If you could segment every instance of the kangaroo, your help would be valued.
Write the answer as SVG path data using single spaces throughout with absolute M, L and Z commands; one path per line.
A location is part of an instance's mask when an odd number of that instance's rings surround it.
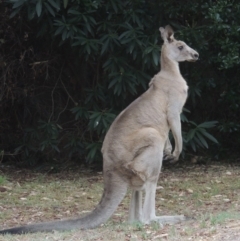
M 174 223 L 186 220 L 185 216 L 181 215 L 173 216 L 156 216 L 155 211 L 155 200 L 156 188 L 162 164 L 163 154 L 165 148 L 165 154 L 167 159 L 177 161 L 182 150 L 182 143 L 180 114 L 187 98 L 187 93 L 188 87 L 179 70 L 179 62 L 186 61 L 197 61 L 199 54 L 183 42 L 175 39 L 173 29 L 169 26 L 159 29 L 164 42 L 162 47 L 161 56 L 161 71 L 153 77 L 150 83 L 149 89 L 133 102 L 124 110 L 119 114 L 110 127 L 105 137 L 102 148 L 103 163 L 104 190 L 101 200 L 94 210 L 86 216 L 70 220 L 66 220 L 35 224 L 2 230 L 0 234 L 17 234 L 37 232 L 44 232 L 56 230 L 89 229 L 94 228 L 107 221 L 115 211 L 126 194 L 128 186 L 132 189 L 132 195 L 130 203 L 129 216 L 129 222 L 137 221 L 147 224 L 153 221 L 159 222 L 160 224 L 169 223 Z M 171 129 L 175 142 L 175 147 L 173 153 L 168 138 L 168 134 Z M 145 192 L 145 198 L 143 203 L 143 192 Z

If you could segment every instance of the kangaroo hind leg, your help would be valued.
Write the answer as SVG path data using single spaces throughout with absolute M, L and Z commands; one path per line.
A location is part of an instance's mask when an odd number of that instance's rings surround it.
M 156 216 L 155 209 L 156 188 L 162 163 L 164 144 L 165 143 L 160 141 L 155 140 L 154 144 L 144 149 L 139 155 L 135 157 L 133 161 L 126 166 L 132 171 L 132 176 L 130 184 L 133 190 L 132 193 L 132 198 L 130 204 L 129 217 L 129 221 L 139 221 L 143 223 L 149 223 L 153 221 L 159 222 L 161 224 L 172 223 L 176 223 L 185 220 L 185 218 L 183 215 L 171 216 Z M 142 192 L 145 191 L 144 202 L 142 206 Z
M 131 222 L 138 221 L 142 221 L 142 190 L 132 190 L 130 205 L 129 212 L 129 216 L 128 221 Z
M 131 162 L 126 165 L 126 168 L 131 171 L 132 175 L 130 179 L 130 185 L 133 190 L 130 204 L 129 215 L 129 222 L 137 221 L 144 222 L 145 218 L 144 217 L 142 201 L 143 199 L 143 192 L 146 187 L 146 183 L 150 182 L 153 180 L 157 180 L 160 172 L 162 160 L 162 147 L 159 151 L 159 146 L 155 146 L 156 142 L 154 144 L 143 149 L 143 151 L 136 156 Z M 154 206 L 153 208 L 155 208 L 155 204 Z
M 157 180 L 154 182 L 147 182 L 145 186 L 145 198 L 143 208 L 143 222 L 145 223 L 149 223 L 153 221 L 157 222 L 162 225 L 167 224 L 172 224 L 177 223 L 181 221 L 185 221 L 186 219 L 187 218 L 183 215 L 167 216 L 156 216 L 155 211 L 155 200 L 156 192 Z

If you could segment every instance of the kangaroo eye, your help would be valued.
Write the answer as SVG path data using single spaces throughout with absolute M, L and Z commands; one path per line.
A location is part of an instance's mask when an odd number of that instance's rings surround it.
M 183 46 L 179 46 L 178 49 L 181 50 L 183 49 Z

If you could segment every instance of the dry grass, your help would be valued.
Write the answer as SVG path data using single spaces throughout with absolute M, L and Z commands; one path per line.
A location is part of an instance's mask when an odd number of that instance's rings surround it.
M 98 228 L 93 230 L 31 234 L 18 236 L 0 236 L 0 241 L 15 241 L 62 240 L 73 241 L 77 240 L 106 241 L 124 240 L 128 241 L 155 240 L 185 241 L 190 240 L 222 241 L 227 240 L 236 241 L 240 240 L 240 167 L 224 165 L 194 166 L 186 166 L 163 169 L 159 182 L 159 187 L 157 191 L 157 213 L 162 215 L 171 214 L 184 214 L 195 219 L 172 226 L 168 225 L 161 227 L 155 223 L 144 225 L 137 223 L 129 226 L 126 222 L 128 209 L 129 196 L 128 194 L 112 218 L 105 224 Z M 8 169 L 4 169 L 2 175 L 6 177 L 0 185 L 0 218 L 1 228 L 49 220 L 82 215 L 93 209 L 100 199 L 103 190 L 101 173 L 91 173 L 76 171 L 45 175 L 24 170 L 20 171 Z

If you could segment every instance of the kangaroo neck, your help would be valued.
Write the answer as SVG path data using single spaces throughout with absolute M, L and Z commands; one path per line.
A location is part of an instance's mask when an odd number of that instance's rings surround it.
M 181 76 L 180 70 L 179 67 L 179 63 L 175 61 L 172 60 L 164 54 L 161 54 L 161 72 L 163 72 L 167 73 L 171 76 Z

